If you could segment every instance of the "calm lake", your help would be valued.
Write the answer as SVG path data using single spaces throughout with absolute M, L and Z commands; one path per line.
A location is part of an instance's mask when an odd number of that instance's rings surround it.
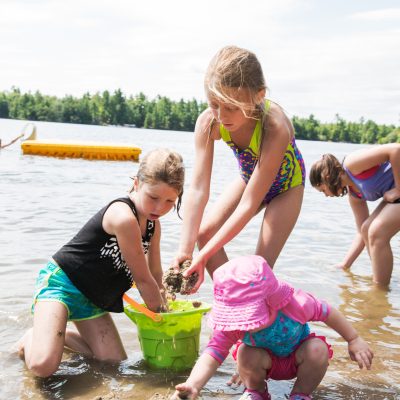
M 26 369 L 23 362 L 10 350 L 13 344 L 32 324 L 30 305 L 37 273 L 55 251 L 73 236 L 88 218 L 109 201 L 126 193 L 139 164 L 133 162 L 89 161 L 78 159 L 62 159 L 22 155 L 19 141 L 0 152 L 0 255 L 0 399 L 160 399 L 172 392 L 174 385 L 184 380 L 187 374 L 164 371 L 150 371 L 143 363 L 135 326 L 124 314 L 113 315 L 130 358 L 119 365 L 106 365 L 69 353 L 58 372 L 50 379 L 35 379 Z M 330 302 L 348 317 L 362 336 L 372 345 L 375 355 L 372 371 L 361 371 L 348 357 L 346 343 L 333 331 L 321 324 L 315 324 L 315 330 L 328 338 L 334 349 L 334 356 L 326 376 L 314 395 L 314 399 L 400 399 L 400 257 L 399 234 L 391 241 L 396 256 L 391 286 L 388 291 L 375 288 L 371 282 L 371 266 L 365 251 L 357 261 L 349 274 L 336 270 L 333 265 L 340 260 L 351 243 L 355 228 L 347 198 L 328 199 L 313 189 L 307 181 L 303 206 L 298 222 L 275 267 L 276 274 L 281 278 Z M 182 153 L 187 169 L 187 186 L 192 172 L 194 144 L 193 133 L 149 130 L 118 127 L 104 127 L 50 123 L 36 123 L 39 139 L 95 140 L 134 144 L 142 148 L 143 154 L 156 147 L 170 147 Z M 211 204 L 223 187 L 237 175 L 236 161 L 226 145 L 219 143 L 216 148 L 211 196 Z M 234 369 L 232 358 L 228 358 L 202 392 L 202 399 L 238 399 L 242 391 L 228 388 L 225 384 Z M 167 268 L 178 246 L 181 222 L 175 213 L 170 213 L 161 220 L 163 230 L 161 244 L 163 267 Z M 298 141 L 307 168 L 324 153 L 331 152 L 340 158 L 361 145 Z M 230 257 L 254 253 L 262 215 L 258 215 L 226 248 Z M 0 136 L 5 143 L 17 136 L 25 125 L 24 121 L 0 120 Z M 273 399 L 286 399 L 293 382 L 269 382 Z M 195 298 L 212 302 L 212 286 L 209 278 Z M 205 345 L 210 332 L 204 319 L 200 347 Z

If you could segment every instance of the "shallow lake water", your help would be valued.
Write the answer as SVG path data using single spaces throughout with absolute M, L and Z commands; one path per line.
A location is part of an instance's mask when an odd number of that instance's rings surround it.
M 23 362 L 10 350 L 15 341 L 32 325 L 30 305 L 37 272 L 54 252 L 75 234 L 87 219 L 110 200 L 126 193 L 139 164 L 131 162 L 90 161 L 78 159 L 62 159 L 22 155 L 19 142 L 0 152 L 0 211 L 0 399 L 164 399 L 173 390 L 173 386 L 186 378 L 187 373 L 149 370 L 143 361 L 135 326 L 124 314 L 115 314 L 114 318 L 128 353 L 128 359 L 117 365 L 106 365 L 68 352 L 59 370 L 52 378 L 36 379 L 26 369 Z M 328 199 L 310 187 L 307 182 L 302 210 L 298 221 L 275 267 L 275 272 L 279 277 L 328 301 L 348 317 L 362 336 L 372 345 L 375 355 L 372 371 L 359 371 L 357 365 L 349 360 L 346 343 L 333 331 L 322 324 L 313 324 L 314 330 L 328 337 L 335 353 L 324 380 L 314 394 L 314 399 L 400 399 L 400 257 L 399 234 L 392 241 L 395 257 L 394 272 L 389 290 L 377 289 L 372 283 L 370 261 L 364 251 L 348 274 L 332 266 L 341 259 L 351 242 L 354 232 L 354 222 L 346 198 Z M 193 133 L 115 127 L 105 127 L 48 123 L 36 123 L 39 139 L 97 140 L 136 144 L 145 152 L 156 147 L 170 147 L 182 153 L 187 169 L 187 184 L 190 180 L 193 163 Z M 221 189 L 237 175 L 236 163 L 230 150 L 221 143 L 217 143 L 210 203 L 214 201 Z M 202 392 L 202 399 L 239 399 L 242 389 L 230 389 L 225 384 L 234 369 L 232 358 L 228 358 Z M 161 246 L 163 267 L 167 268 L 178 246 L 181 222 L 175 213 L 170 213 L 161 220 L 163 230 Z M 297 141 L 308 168 L 322 153 L 331 152 L 340 158 L 361 145 Z M 254 253 L 261 219 L 259 214 L 226 248 L 230 257 Z M 24 121 L 0 120 L 0 137 L 6 142 L 19 134 L 25 125 Z M 273 399 L 284 399 L 290 391 L 293 381 L 269 382 Z M 212 302 L 211 283 L 209 278 L 193 298 Z M 201 347 L 205 345 L 210 331 L 203 319 Z

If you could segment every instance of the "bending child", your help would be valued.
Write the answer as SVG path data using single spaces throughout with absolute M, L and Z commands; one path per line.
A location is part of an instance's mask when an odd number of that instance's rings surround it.
M 128 196 L 119 198 L 111 202 L 94 215 L 83 227 L 74 238 L 55 253 L 47 265 L 39 273 L 32 308 L 34 315 L 33 329 L 29 330 L 19 342 L 20 355 L 24 356 L 27 367 L 37 376 L 48 377 L 58 369 L 65 346 L 73 350 L 100 360 L 121 361 L 127 357 L 117 330 L 109 312 L 123 312 L 122 296 L 135 283 L 144 301 L 150 310 L 159 311 L 165 309 L 165 300 L 160 292 L 163 287 L 160 248 L 161 227 L 158 219 L 175 207 L 179 213 L 184 181 L 184 168 L 181 156 L 166 149 L 156 149 L 147 154 L 140 163 L 137 175 L 133 180 L 133 186 Z M 67 321 L 73 321 L 77 330 L 67 328 Z
M 400 231 L 400 179 L 400 144 L 394 143 L 356 151 L 347 156 L 341 164 L 333 154 L 326 154 L 318 161 L 314 163 L 310 171 L 310 181 L 312 186 L 329 197 L 337 197 L 350 193 L 349 200 L 357 226 L 357 232 L 352 244 L 345 257 L 339 266 L 344 269 L 349 269 L 366 245 L 372 263 L 373 279 L 376 283 L 386 286 L 390 283 L 393 267 L 393 255 L 390 243 L 391 238 Z M 382 198 L 382 201 L 370 215 L 367 201 L 374 201 Z
M 193 260 L 190 268 L 185 273 L 185 277 L 195 272 L 199 273 L 199 278 L 192 292 L 196 292 L 203 280 L 205 266 L 212 277 L 213 272 L 228 259 L 223 247 L 239 233 L 260 210 L 264 210 L 262 223 L 255 253 L 264 257 L 272 268 L 298 218 L 303 198 L 305 175 L 304 162 L 295 142 L 293 125 L 279 105 L 266 99 L 266 84 L 261 66 L 255 54 L 247 50 L 232 46 L 221 48 L 208 65 L 204 83 L 209 106 L 198 118 L 195 130 L 195 164 L 190 187 L 185 202 L 182 233 L 179 250 L 172 264 L 178 271 L 180 263 L 192 257 L 196 241 L 200 250 Z M 232 150 L 238 162 L 240 175 L 228 186 L 204 219 L 203 214 L 209 198 L 214 152 L 214 142 L 222 139 Z
M 308 321 L 322 321 L 342 336 L 348 343 L 348 349 L 351 359 L 357 362 L 360 368 L 370 369 L 373 356 L 371 349 L 341 313 L 324 301 L 317 300 L 314 296 L 301 290 L 295 290 L 288 283 L 278 280 L 265 260 L 259 256 L 245 256 L 229 261 L 214 272 L 214 302 L 209 319 L 213 330 L 212 337 L 203 353 L 198 360 L 186 382 L 178 385 L 172 399 L 185 398 L 196 399 L 200 391 L 228 355 L 230 348 L 236 344 L 234 354 L 240 376 L 246 388 L 240 400 L 271 400 L 266 383 L 266 379 L 285 380 L 297 377 L 290 396 L 290 400 L 307 400 L 322 380 L 328 368 L 328 361 L 332 356 L 332 351 L 325 338 L 310 332 Z

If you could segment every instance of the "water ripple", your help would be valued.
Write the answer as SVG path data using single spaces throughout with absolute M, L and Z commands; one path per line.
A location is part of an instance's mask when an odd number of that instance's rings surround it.
M 131 185 L 130 177 L 136 175 L 138 163 L 56 159 L 44 157 L 22 156 L 17 145 L 0 154 L 0 173 L 2 222 L 0 229 L 1 254 L 0 275 L 0 398 L 65 399 L 69 398 L 90 399 L 115 393 L 122 399 L 129 398 L 149 399 L 157 393 L 165 394 L 172 391 L 173 385 L 185 379 L 186 374 L 147 370 L 142 358 L 135 325 L 123 314 L 114 316 L 129 356 L 128 360 L 115 366 L 107 366 L 75 355 L 67 354 L 61 368 L 51 379 L 36 380 L 27 372 L 18 358 L 10 354 L 9 348 L 31 324 L 30 305 L 37 272 L 58 248 L 71 238 L 88 218 L 110 200 L 125 194 Z M 400 257 L 398 236 L 392 240 L 395 256 L 394 274 L 390 291 L 381 291 L 372 285 L 370 263 L 366 252 L 361 255 L 350 272 L 345 273 L 334 267 L 350 245 L 354 232 L 354 222 L 346 199 L 328 199 L 312 189 L 307 182 L 302 210 L 297 223 L 275 267 L 276 274 L 294 285 L 327 300 L 345 314 L 364 338 L 371 344 L 375 352 L 373 372 L 358 371 L 357 366 L 349 361 L 346 344 L 331 330 L 322 324 L 313 324 L 314 329 L 327 337 L 333 345 L 335 354 L 325 378 L 315 394 L 315 399 L 400 399 L 400 276 L 399 271 Z M 110 140 L 125 143 L 134 142 L 142 146 L 143 152 L 161 146 L 169 147 L 174 142 L 174 148 L 182 153 L 187 169 L 186 190 L 193 168 L 193 135 L 189 133 L 45 123 L 37 123 L 40 138 Z M 210 203 L 214 202 L 223 187 L 237 177 L 237 165 L 229 149 L 217 142 Z M 163 217 L 161 250 L 163 267 L 167 268 L 173 258 L 179 243 L 181 221 L 174 212 Z M 226 248 L 229 257 L 233 257 L 254 252 L 262 218 L 260 212 Z M 221 398 L 239 398 L 241 393 L 228 388 L 225 383 L 235 367 L 230 356 L 207 386 L 202 399 Z M 358 146 L 342 144 L 307 142 L 298 141 L 308 169 L 312 162 L 328 150 L 341 157 Z M 292 382 L 270 382 L 270 390 L 274 397 L 280 399 L 289 393 Z M 26 122 L 0 119 L 0 126 L 7 132 L 18 132 Z M 212 283 L 208 276 L 197 297 L 209 302 L 212 300 Z M 201 346 L 205 345 L 210 333 L 209 328 L 203 323 Z

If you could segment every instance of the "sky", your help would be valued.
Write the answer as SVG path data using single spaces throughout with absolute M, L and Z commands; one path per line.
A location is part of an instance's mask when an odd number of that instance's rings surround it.
M 269 91 L 269 97 L 280 104 L 290 116 L 308 117 L 311 113 L 322 122 L 334 122 L 336 114 L 349 121 L 372 120 L 378 123 L 400 125 L 400 0 L 338 0 L 333 1 L 313 0 L 140 0 L 0 0 L 0 91 L 9 91 L 14 86 L 21 90 L 62 97 L 67 94 L 76 96 L 108 90 L 112 92 L 119 88 L 128 96 L 143 92 L 150 100 L 160 94 L 174 100 L 191 99 L 206 101 L 203 88 L 204 73 L 212 56 L 223 46 L 236 45 L 253 51 L 261 62 Z

